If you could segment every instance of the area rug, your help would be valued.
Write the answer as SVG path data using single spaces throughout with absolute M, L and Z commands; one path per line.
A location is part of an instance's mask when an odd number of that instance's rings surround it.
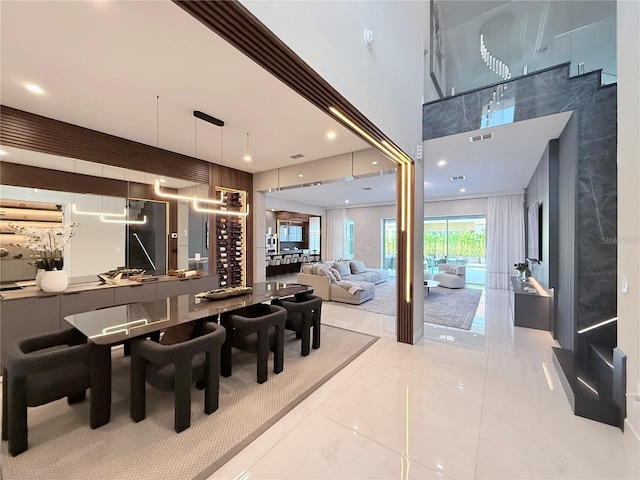
M 458 289 L 450 289 L 442 287 L 433 287 L 425 298 L 424 305 L 424 321 L 430 323 L 448 326 L 466 330 L 470 330 L 475 316 L 482 293 L 481 289 L 470 288 Z
M 452 289 L 441 287 L 433 287 L 427 296 L 425 290 L 424 305 L 424 321 L 430 323 L 470 330 L 483 290 L 474 288 Z M 376 285 L 375 298 L 358 305 L 353 305 L 337 302 L 333 302 L 336 304 L 371 312 L 392 316 L 396 316 L 396 287 L 395 282 L 390 281 Z
M 136 424 L 129 418 L 129 359 L 124 357 L 121 350 L 113 350 L 113 396 L 111 422 L 96 430 L 89 429 L 89 401 L 70 406 L 63 399 L 41 407 L 30 408 L 28 414 L 29 450 L 13 458 L 7 452 L 7 442 L 2 442 L 2 480 L 41 479 L 205 479 L 332 376 L 375 342 L 379 338 L 343 329 L 322 325 L 322 346 L 306 357 L 300 357 L 300 342 L 291 331 L 286 334 L 284 371 L 276 376 L 272 371 L 272 355 L 269 361 L 269 379 L 262 385 L 257 384 L 255 356 L 233 350 L 233 376 L 221 379 L 219 410 L 208 416 L 204 414 L 203 391 L 192 389 L 192 426 L 178 435 L 174 430 L 173 394 L 147 387 L 147 418 Z

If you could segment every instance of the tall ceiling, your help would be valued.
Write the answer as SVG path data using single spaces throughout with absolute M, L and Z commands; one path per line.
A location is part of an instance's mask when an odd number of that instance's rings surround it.
M 113 135 L 250 172 L 257 172 L 363 149 L 368 145 L 295 93 L 170 1 L 86 1 L 4 2 L 0 3 L 2 71 L 0 96 L 2 104 Z M 192 117 L 195 109 L 225 121 L 225 127 L 218 127 Z M 38 84 L 45 93 L 38 95 L 30 92 L 24 87 L 28 83 Z M 246 163 L 247 139 L 252 160 Z M 326 138 L 329 131 L 336 133 L 334 141 Z M 292 160 L 290 155 L 303 154 L 302 159 Z
M 117 136 L 254 173 L 368 148 L 367 144 L 270 75 L 170 1 L 4 1 L 0 2 L 0 57 L 2 61 L 0 102 L 5 105 Z M 498 127 L 506 132 L 468 153 L 468 135 L 434 140 L 425 144 L 425 200 L 433 200 L 520 191 L 527 183 L 548 140 L 558 136 L 564 124 L 557 118 L 543 128 L 517 125 Z M 278 197 L 329 207 L 395 203 L 395 174 L 273 192 Z M 445 2 L 443 13 L 453 12 L 461 24 L 482 13 L 481 8 L 493 8 L 506 2 Z M 467 191 L 463 195 L 444 173 L 454 171 L 468 175 Z M 196 109 L 225 121 L 225 127 L 217 127 L 192 116 Z M 63 168 L 64 161 L 48 156 L 37 159 L 29 156 L 28 161 Z M 491 167 L 503 172 L 505 165 L 514 170 L 513 175 L 486 175 Z M 39 85 L 45 93 L 35 95 L 24 88 L 29 82 Z M 434 160 L 446 156 L 449 163 L 446 169 L 435 168 Z M 19 152 L 11 150 L 11 161 L 21 161 Z M 252 160 L 246 163 L 247 139 Z M 330 130 L 337 135 L 333 141 L 325 136 Z M 294 154 L 305 155 L 299 160 L 290 159 Z M 473 174 L 478 167 L 484 174 Z

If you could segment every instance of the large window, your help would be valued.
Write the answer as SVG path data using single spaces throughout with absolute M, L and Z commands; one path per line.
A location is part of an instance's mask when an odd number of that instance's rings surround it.
M 354 255 L 354 221 L 346 219 L 345 224 L 345 259 L 353 259 Z
M 424 259 L 425 271 L 433 274 L 438 272 L 438 264 L 443 263 L 461 265 L 466 265 L 466 282 L 474 284 L 484 284 L 486 268 L 485 260 L 486 252 L 486 220 L 484 216 L 471 216 L 467 217 L 448 217 L 424 218 Z

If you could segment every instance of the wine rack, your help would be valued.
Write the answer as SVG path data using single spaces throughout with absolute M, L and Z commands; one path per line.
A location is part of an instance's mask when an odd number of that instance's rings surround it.
M 215 240 L 216 270 L 221 288 L 245 286 L 246 278 L 246 243 L 245 238 L 246 216 L 216 214 L 216 235 Z M 225 204 L 219 206 L 219 210 L 242 211 L 246 208 L 246 192 L 216 186 L 216 190 L 224 192 Z

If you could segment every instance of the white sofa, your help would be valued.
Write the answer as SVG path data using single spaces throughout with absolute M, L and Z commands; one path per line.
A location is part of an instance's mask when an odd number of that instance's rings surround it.
M 328 301 L 335 301 L 357 305 L 369 300 L 375 296 L 375 284 L 387 281 L 388 275 L 386 270 L 366 269 L 360 272 L 362 265 L 358 264 L 353 266 L 353 270 L 361 273 L 351 273 L 352 269 L 350 262 L 325 262 L 321 263 L 302 265 L 301 271 L 297 276 L 298 283 L 314 286 L 314 294 Z M 335 281 L 325 272 L 332 268 L 344 272 L 340 281 Z
M 451 288 L 465 288 L 466 280 L 466 267 L 462 265 L 443 264 L 439 264 L 438 267 L 439 272 L 433 276 L 433 280 L 438 281 L 442 287 Z

